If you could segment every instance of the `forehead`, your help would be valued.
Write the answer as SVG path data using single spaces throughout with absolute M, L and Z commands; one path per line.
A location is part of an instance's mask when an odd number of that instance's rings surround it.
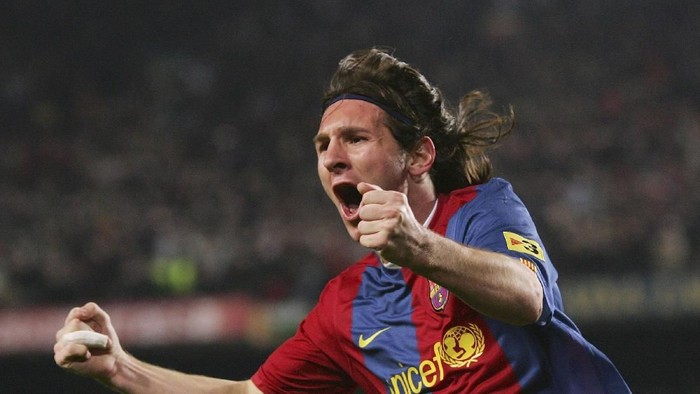
M 383 122 L 384 116 L 384 111 L 379 107 L 375 105 L 361 100 L 348 99 L 339 101 L 329 106 L 324 112 L 319 127 L 318 135 L 328 135 L 334 131 L 351 128 L 358 128 L 371 131 L 380 128 L 385 127 Z

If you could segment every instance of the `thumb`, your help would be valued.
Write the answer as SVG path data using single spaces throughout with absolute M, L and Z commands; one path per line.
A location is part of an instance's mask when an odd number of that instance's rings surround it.
M 376 185 L 364 182 L 360 182 L 357 186 L 357 189 L 359 193 L 363 195 L 366 193 L 370 191 L 380 191 L 384 190 L 380 187 Z

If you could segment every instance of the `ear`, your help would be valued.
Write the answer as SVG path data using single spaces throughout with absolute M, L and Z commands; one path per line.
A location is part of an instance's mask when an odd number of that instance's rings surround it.
M 431 138 L 424 135 L 418 143 L 416 147 L 410 156 L 409 169 L 409 174 L 415 178 L 421 178 L 425 175 L 427 175 L 435 160 L 436 151 L 435 146 Z

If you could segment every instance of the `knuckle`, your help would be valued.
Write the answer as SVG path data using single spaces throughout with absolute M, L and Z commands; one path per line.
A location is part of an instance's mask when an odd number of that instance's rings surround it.
M 64 328 L 58 330 L 55 335 L 55 339 L 57 343 L 59 343 L 64 333 Z

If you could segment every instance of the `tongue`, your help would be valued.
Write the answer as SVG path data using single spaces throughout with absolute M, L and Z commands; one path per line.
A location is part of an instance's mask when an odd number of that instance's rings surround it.
M 359 204 L 343 204 L 343 209 L 344 213 L 348 216 L 354 216 L 357 211 L 359 207 Z

